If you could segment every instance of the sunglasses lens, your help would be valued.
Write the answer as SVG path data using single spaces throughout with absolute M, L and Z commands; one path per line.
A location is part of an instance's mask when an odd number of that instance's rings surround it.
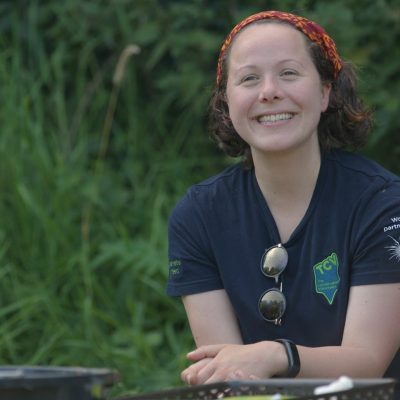
M 281 246 L 276 246 L 271 248 L 265 252 L 261 264 L 262 270 L 265 275 L 269 277 L 274 277 L 278 275 L 283 272 L 286 267 L 288 260 L 288 254 L 285 248 Z
M 286 301 L 285 297 L 281 291 L 277 289 L 273 288 L 266 291 L 261 297 L 259 301 L 259 309 L 261 314 L 265 320 L 270 321 L 275 321 L 280 319 L 283 315 L 285 311 L 286 307 Z

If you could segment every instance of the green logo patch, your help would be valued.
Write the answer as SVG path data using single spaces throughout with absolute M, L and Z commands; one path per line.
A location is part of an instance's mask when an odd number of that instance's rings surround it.
M 333 253 L 320 262 L 313 266 L 314 275 L 315 281 L 315 288 L 317 293 L 321 294 L 325 297 L 329 304 L 333 303 L 335 296 L 338 290 L 340 279 L 338 271 L 339 269 L 339 263 L 338 258 L 336 253 Z
M 180 275 L 182 271 L 181 270 L 181 261 L 179 260 L 170 260 L 169 263 L 169 275 L 171 279 Z

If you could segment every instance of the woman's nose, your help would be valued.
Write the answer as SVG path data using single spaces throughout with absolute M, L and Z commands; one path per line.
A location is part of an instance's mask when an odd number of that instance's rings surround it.
M 276 78 L 270 77 L 269 77 L 264 79 L 260 88 L 259 97 L 259 101 L 263 102 L 268 101 L 272 101 L 278 99 L 282 97 L 281 87 L 280 89 L 279 83 Z

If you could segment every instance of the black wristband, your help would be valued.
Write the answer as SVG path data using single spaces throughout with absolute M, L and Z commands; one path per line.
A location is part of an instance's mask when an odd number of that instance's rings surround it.
M 280 343 L 284 346 L 286 353 L 288 361 L 288 369 L 285 375 L 279 375 L 282 377 L 296 377 L 298 374 L 300 370 L 300 360 L 296 345 L 290 340 L 286 339 L 276 339 L 275 341 Z

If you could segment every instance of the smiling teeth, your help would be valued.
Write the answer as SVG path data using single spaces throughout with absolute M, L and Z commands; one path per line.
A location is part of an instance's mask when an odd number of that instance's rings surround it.
M 265 115 L 258 118 L 258 121 L 261 122 L 274 122 L 278 121 L 291 119 L 293 116 L 293 114 L 289 113 L 280 113 L 282 114 Z

